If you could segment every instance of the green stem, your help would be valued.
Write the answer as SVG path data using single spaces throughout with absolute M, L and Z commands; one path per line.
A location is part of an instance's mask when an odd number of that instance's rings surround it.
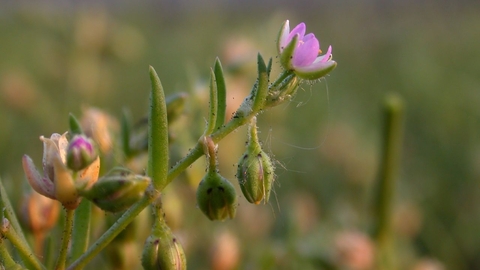
M 32 252 L 29 246 L 24 243 L 21 239 L 19 235 L 16 233 L 15 229 L 11 227 L 8 219 L 4 218 L 2 222 L 1 231 L 2 236 L 5 237 L 15 246 L 27 267 L 29 269 L 44 269 L 41 263 L 38 259 Z
M 217 159 L 216 155 L 215 144 L 211 138 L 205 135 L 204 140 L 205 154 L 207 157 L 209 171 L 216 171 L 217 167 Z
M 22 229 L 19 223 L 9 199 L 6 191 L 3 185 L 3 181 L 0 179 L 0 196 L 1 200 L 0 202 L 0 206 L 2 209 L 4 217 L 8 219 L 11 225 L 17 233 L 24 245 L 28 245 Z
M 69 261 L 73 261 L 82 255 L 87 250 L 89 242 L 90 234 L 91 208 L 91 203 L 89 200 L 83 199 L 79 206 L 75 211 L 75 215 L 74 217 L 73 224 L 72 241 L 70 254 Z
M 249 133 L 250 139 L 249 137 L 249 142 L 253 142 L 258 143 L 259 139 L 258 140 L 258 135 L 256 125 L 256 117 L 252 117 L 249 124 Z
M 144 196 L 140 201 L 135 204 L 124 213 L 103 235 L 81 256 L 73 263 L 67 268 L 68 270 L 81 269 L 98 254 L 102 250 L 121 232 L 125 229 L 128 224 L 130 224 L 139 213 L 152 202 L 153 202 L 159 193 L 153 193 L 150 190 L 150 195 Z
M 275 81 L 271 84 L 270 88 L 274 88 L 273 89 L 277 87 L 288 77 L 293 74 L 293 71 L 288 70 L 284 70 Z
M 75 210 L 70 209 L 66 209 L 65 218 L 65 222 L 63 232 L 61 247 L 59 256 L 58 256 L 55 269 L 57 270 L 61 270 L 65 269 L 66 260 L 67 256 L 68 246 L 72 235 L 73 221 Z
M 379 269 L 395 269 L 393 254 L 392 210 L 392 206 L 394 199 L 395 187 L 399 166 L 399 162 L 401 151 L 403 132 L 403 124 L 404 108 L 402 99 L 395 95 L 387 98 L 385 104 L 385 123 L 383 148 L 381 169 L 380 173 L 380 177 L 376 191 L 375 212 L 376 219 L 374 236 L 377 242 L 377 247 L 379 252 L 378 259 Z
M 0 239 L 0 260 L 2 264 L 2 266 L 6 269 L 14 269 L 14 270 L 18 269 L 22 269 L 21 265 L 17 264 L 12 258 L 9 253 L 6 246 L 3 242 L 3 239 Z

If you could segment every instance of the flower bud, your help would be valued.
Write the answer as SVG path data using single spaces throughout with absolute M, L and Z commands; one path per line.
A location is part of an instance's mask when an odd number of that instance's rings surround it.
M 98 155 L 93 141 L 85 136 L 83 135 L 75 135 L 68 145 L 67 152 L 67 167 L 74 171 L 79 171 L 85 168 L 95 161 Z
M 249 128 L 250 136 L 246 151 L 240 159 L 236 176 L 242 191 L 246 199 L 251 203 L 258 204 L 263 200 L 267 202 L 269 198 L 273 182 L 274 182 L 274 167 L 270 158 L 262 149 L 258 140 L 256 132 L 256 128 L 255 124 L 256 120 L 255 117 L 250 124 Z
M 231 219 L 235 217 L 237 205 L 237 198 L 235 189 L 231 183 L 214 170 L 209 170 L 200 183 L 196 194 L 198 206 L 205 215 L 211 220 L 224 220 L 228 217 Z
M 287 71 L 284 76 L 278 79 L 270 86 L 268 94 L 266 99 L 265 106 L 270 107 L 276 106 L 286 101 L 291 99 L 296 93 L 300 85 L 301 81 L 295 74 L 290 74 L 289 75 Z
M 117 169 L 101 178 L 89 189 L 79 189 L 79 194 L 90 200 L 100 208 L 105 211 L 114 212 L 125 210 L 143 197 L 145 192 L 151 181 L 149 177 L 138 175 L 136 175 L 125 170 Z
M 142 265 L 145 270 L 182 270 L 187 269 L 186 259 L 183 248 L 172 233 L 169 227 L 163 222 L 160 224 L 156 224 L 151 235 L 147 239 L 145 243 L 142 255 Z
M 274 179 L 273 165 L 268 155 L 260 149 L 256 150 L 258 151 L 252 150 L 247 151 L 242 157 L 239 162 L 237 173 L 237 177 L 242 191 L 246 199 L 251 203 L 259 204 L 263 200 L 268 201 Z M 258 152 L 258 154 L 254 153 Z

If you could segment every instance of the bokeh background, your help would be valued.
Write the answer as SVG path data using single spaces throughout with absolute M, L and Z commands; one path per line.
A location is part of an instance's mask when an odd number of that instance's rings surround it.
M 324 260 L 341 269 L 373 269 L 374 244 L 370 235 L 372 224 L 373 191 L 378 178 L 382 138 L 382 104 L 389 93 L 397 93 L 406 102 L 405 131 L 393 209 L 395 240 L 395 255 L 399 269 L 480 269 L 480 3 L 476 1 L 305 1 L 186 1 L 2 1 L 0 7 L 0 174 L 15 204 L 19 206 L 24 192 L 28 189 L 21 167 L 21 156 L 27 153 L 40 164 L 42 145 L 38 137 L 68 130 L 68 112 L 80 117 L 90 107 L 100 108 L 114 118 L 119 118 L 123 109 L 128 108 L 136 120 L 146 115 L 149 90 L 148 65 L 155 66 L 167 93 L 188 92 L 189 98 L 185 110 L 174 132 L 178 139 L 172 147 L 172 163 L 185 154 L 202 132 L 208 104 L 206 95 L 209 70 L 218 55 L 227 73 L 229 111 L 233 111 L 250 89 L 256 77 L 256 53 L 274 60 L 273 78 L 280 70 L 276 57 L 275 40 L 280 24 L 288 18 L 292 26 L 302 22 L 318 37 L 324 50 L 331 44 L 339 67 L 326 78 L 314 84 L 305 84 L 293 100 L 260 115 L 259 124 L 264 147 L 277 161 L 275 191 L 268 205 L 251 206 L 241 195 L 237 218 L 227 222 L 210 222 L 195 206 L 194 190 L 204 171 L 204 161 L 200 160 L 164 192 L 164 198 L 168 222 L 185 247 L 190 269 L 319 269 Z M 244 150 L 246 130 L 241 129 L 219 144 L 220 172 L 238 186 L 234 176 L 236 163 Z M 94 263 L 104 266 L 108 265 L 108 254 L 104 253 Z

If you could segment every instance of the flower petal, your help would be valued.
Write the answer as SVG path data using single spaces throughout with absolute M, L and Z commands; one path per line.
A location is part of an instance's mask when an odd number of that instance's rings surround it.
M 320 62 L 325 62 L 329 61 L 332 56 L 331 51 L 332 51 L 332 47 L 330 45 L 326 53 L 327 54 L 317 57 L 317 59 L 312 63 L 314 64 Z
M 80 202 L 80 198 L 76 189 L 72 175 L 68 168 L 67 168 L 58 155 L 53 158 L 53 163 L 55 179 L 54 178 L 55 192 L 55 196 L 57 200 L 61 202 L 64 207 L 68 209 L 75 209 Z
M 291 40 L 298 34 L 299 37 L 298 40 L 303 40 L 305 34 L 306 28 L 305 24 L 304 23 L 300 23 L 290 32 L 287 38 L 286 43 L 290 43 Z
M 294 53 L 292 61 L 294 68 L 306 66 L 310 65 L 314 62 L 318 55 L 319 47 L 319 43 L 313 34 L 309 34 L 303 38 L 305 40 L 300 41 Z
M 89 189 L 98 179 L 100 167 L 100 159 L 98 156 L 95 161 L 88 166 L 88 167 L 81 171 L 80 170 L 79 176 L 77 180 L 77 186 L 81 185 L 85 186 L 82 188 L 86 189 Z
M 29 156 L 24 155 L 22 159 L 22 163 L 25 174 L 29 183 L 34 190 L 40 194 L 49 198 L 55 199 L 54 192 L 54 187 L 53 182 L 49 179 L 43 178 L 37 170 L 33 162 Z

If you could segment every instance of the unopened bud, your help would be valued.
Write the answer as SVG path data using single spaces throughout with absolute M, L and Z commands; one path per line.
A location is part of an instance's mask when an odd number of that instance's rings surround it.
M 249 130 L 250 136 L 246 151 L 241 157 L 239 162 L 236 176 L 242 191 L 246 199 L 251 203 L 259 204 L 263 199 L 266 203 L 269 199 L 269 198 L 273 182 L 274 182 L 274 167 L 270 158 L 262 149 L 257 137 L 256 125 L 255 124 L 256 120 L 254 117 L 250 123 Z
M 273 165 L 268 155 L 260 149 L 260 151 L 247 151 L 242 157 L 239 162 L 237 173 L 237 177 L 242 191 L 246 199 L 251 203 L 259 204 L 263 200 L 268 201 L 274 179 Z
M 150 183 L 150 178 L 142 175 L 136 175 L 125 170 L 120 170 L 114 170 L 114 171 L 99 179 L 90 189 L 83 190 L 78 189 L 80 194 L 91 201 L 103 210 L 111 212 L 118 212 L 126 209 L 142 198 L 144 195 L 145 191 Z
M 289 74 L 288 72 L 284 72 L 281 77 L 274 82 L 270 87 L 265 104 L 266 107 L 273 107 L 278 105 L 286 101 L 291 99 L 296 93 L 300 85 L 301 81 L 295 74 Z
M 209 170 L 200 183 L 196 194 L 198 206 L 207 217 L 211 220 L 225 220 L 227 217 L 231 219 L 235 217 L 237 205 L 237 198 L 235 189 L 229 181 L 213 170 Z
M 187 269 L 186 258 L 182 247 L 169 228 L 164 222 L 160 226 L 155 226 L 151 235 L 147 239 L 145 243 L 142 255 L 142 265 L 145 270 L 182 270 Z
M 90 139 L 83 135 L 75 135 L 68 145 L 67 154 L 67 166 L 74 171 L 79 171 L 87 167 L 96 160 L 97 156 L 98 156 L 93 140 Z

